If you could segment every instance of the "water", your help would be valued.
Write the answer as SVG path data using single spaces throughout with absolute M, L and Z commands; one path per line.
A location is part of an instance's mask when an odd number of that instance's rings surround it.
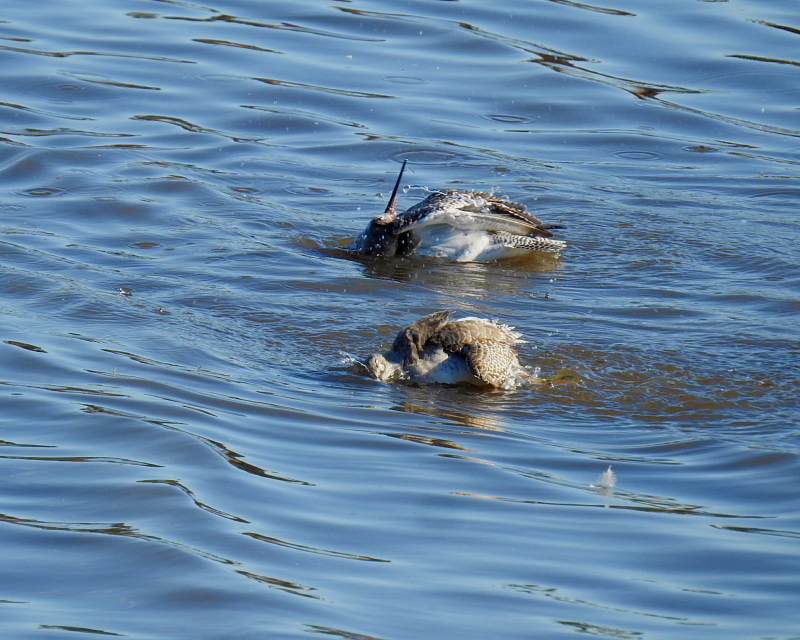
M 800 638 L 798 319 L 798 14 L 791 2 L 475 2 L 189 2 L 113 1 L 13 3 L 0 15 L 0 178 L 2 186 L 0 386 L 0 627 L 5 637 L 21 640 L 106 635 L 140 639 L 309 638 L 322 635 L 363 640 L 494 638 Z M 357 262 L 340 250 L 384 204 L 403 158 L 411 169 L 401 207 L 440 187 L 492 188 L 566 228 L 564 257 L 498 265 Z M 384 347 L 400 327 L 441 307 L 502 320 L 526 335 L 522 361 L 539 369 L 547 384 L 501 393 L 376 383 L 350 363 Z M 609 465 L 618 479 L 614 488 L 598 486 Z

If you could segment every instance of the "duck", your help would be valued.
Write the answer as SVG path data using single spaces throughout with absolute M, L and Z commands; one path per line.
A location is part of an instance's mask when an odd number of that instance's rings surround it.
M 565 241 L 554 239 L 551 229 L 563 228 L 558 225 L 546 225 L 538 218 L 528 212 L 523 204 L 504 200 L 488 192 L 469 190 L 447 189 L 434 192 L 420 202 L 399 214 L 396 209 L 399 188 L 407 163 L 406 159 L 402 166 L 386 209 L 370 221 L 364 231 L 354 238 L 348 247 L 349 251 L 362 256 L 390 257 L 411 256 L 429 256 L 448 259 L 458 262 L 489 262 L 526 255 L 533 251 L 542 251 L 557 254 L 567 245 Z
M 531 376 L 519 361 L 515 345 L 525 342 L 515 328 L 491 319 L 473 317 L 453 318 L 454 311 L 441 310 L 422 317 L 398 333 L 389 351 L 372 355 L 367 362 L 367 370 L 375 379 L 386 382 L 406 380 L 416 383 L 454 384 L 497 389 L 514 389 Z

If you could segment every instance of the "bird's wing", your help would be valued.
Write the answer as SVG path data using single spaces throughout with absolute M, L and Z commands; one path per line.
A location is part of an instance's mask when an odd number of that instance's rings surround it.
M 551 233 L 540 219 L 527 212 L 522 204 L 502 200 L 491 194 L 483 192 L 452 189 L 433 193 L 424 200 L 399 214 L 394 224 L 394 232 L 399 233 L 431 225 L 444 224 L 451 226 L 490 231 L 502 231 L 524 235 L 536 235 L 542 237 L 552 237 Z
M 467 346 L 479 343 L 512 345 L 522 342 L 520 334 L 514 331 L 512 327 L 498 323 L 494 321 L 481 318 L 468 317 L 449 322 L 440 329 L 431 339 L 436 340 L 446 351 L 457 351 Z
M 496 215 L 502 215 L 519 220 L 529 225 L 541 229 L 545 231 L 544 222 L 540 219 L 527 211 L 525 205 L 516 202 L 503 200 L 492 194 L 483 192 L 471 192 L 476 196 L 480 196 L 488 203 L 490 212 Z
M 520 235 L 502 231 L 494 233 L 493 243 L 500 246 L 506 247 L 553 252 L 558 252 L 568 245 L 565 241 L 557 240 L 547 237 Z
M 514 376 L 519 366 L 516 354 L 511 345 L 499 343 L 485 343 L 479 342 L 466 346 L 462 351 L 468 367 L 476 377 L 493 386 L 500 387 L 510 378 Z

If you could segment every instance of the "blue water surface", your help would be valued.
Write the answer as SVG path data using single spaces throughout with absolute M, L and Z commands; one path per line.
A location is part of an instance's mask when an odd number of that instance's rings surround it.
M 146 640 L 298 639 L 324 635 L 355 640 L 572 639 L 800 639 L 800 429 L 800 270 L 798 256 L 800 14 L 792 3 L 754 1 L 616 0 L 601 5 L 567 0 L 294 0 L 220 0 L 214 6 L 174 0 L 45 1 L 4 6 L 0 24 L 0 632 L 16 640 L 113 636 Z M 559 230 L 569 247 L 561 255 L 503 264 L 355 260 L 341 249 L 384 206 L 403 159 L 410 161 L 400 207 L 444 187 L 486 189 L 520 202 Z M 507 392 L 378 383 L 357 364 L 388 345 L 399 328 L 439 308 L 500 319 L 525 335 L 520 356 L 545 382 Z

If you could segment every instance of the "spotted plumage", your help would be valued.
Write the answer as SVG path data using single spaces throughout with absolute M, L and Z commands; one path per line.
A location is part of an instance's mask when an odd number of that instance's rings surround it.
M 406 163 L 404 163 L 385 212 L 372 219 L 365 230 L 351 242 L 348 249 L 363 255 L 392 257 L 396 256 L 419 255 L 448 258 L 461 262 L 485 262 L 522 255 L 534 250 L 557 253 L 567 245 L 564 241 L 553 239 L 550 229 L 559 227 L 545 224 L 526 210 L 523 204 L 503 200 L 492 194 L 479 191 L 450 189 L 434 192 L 422 201 L 401 213 L 396 212 L 397 195 Z
M 377 379 L 385 381 L 405 379 L 420 383 L 466 384 L 477 386 L 510 389 L 515 387 L 524 379 L 529 377 L 525 369 L 520 365 L 514 345 L 524 342 L 514 328 L 492 320 L 470 317 L 453 320 L 451 311 L 440 311 L 421 318 L 398 333 L 390 350 L 384 354 L 374 354 L 367 363 L 368 371 Z

